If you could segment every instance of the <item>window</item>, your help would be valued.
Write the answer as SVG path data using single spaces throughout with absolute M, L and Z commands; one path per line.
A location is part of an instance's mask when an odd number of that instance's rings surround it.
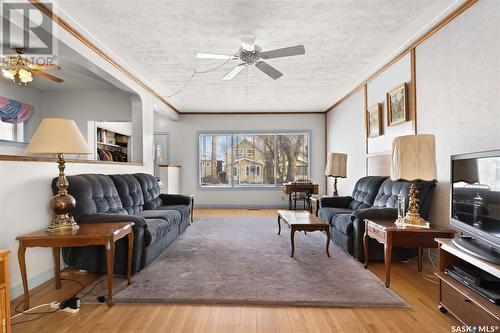
M 216 186 L 221 187 L 260 187 L 279 186 L 284 183 L 294 181 L 298 179 L 309 179 L 310 172 L 309 157 L 309 146 L 310 134 L 306 132 L 296 133 L 272 133 L 252 134 L 238 133 L 216 134 L 199 134 L 199 182 L 202 187 Z
M 22 123 L 18 124 L 13 124 L 0 121 L 0 140 L 15 141 L 22 142 L 23 140 L 23 125 Z

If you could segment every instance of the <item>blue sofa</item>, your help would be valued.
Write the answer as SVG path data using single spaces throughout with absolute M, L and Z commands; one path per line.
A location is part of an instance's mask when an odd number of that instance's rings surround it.
M 161 254 L 189 225 L 192 214 L 192 197 L 178 195 L 160 194 L 159 186 L 155 177 L 148 174 L 140 173 L 138 174 L 119 174 L 115 175 L 83 174 L 67 177 L 69 182 L 68 192 L 75 198 L 77 204 L 75 209 L 70 213 L 79 224 L 124 221 L 134 222 L 134 247 L 132 261 L 132 273 L 139 271 Z M 104 248 L 96 246 L 86 247 L 69 247 L 62 250 L 64 260 L 67 265 L 73 268 L 100 273 L 106 273 L 106 258 Z M 127 239 L 117 241 L 115 252 L 115 263 L 114 272 L 118 274 L 125 274 L 127 263 Z M 53 194 L 57 193 L 56 178 L 52 182 Z
M 356 259 L 362 261 L 364 260 L 364 252 L 363 237 L 365 229 L 364 219 L 397 219 L 397 213 L 396 205 L 398 196 L 401 192 L 405 198 L 406 210 L 408 205 L 409 182 L 400 181 L 396 182 L 387 177 L 379 176 L 369 176 L 358 179 L 351 196 L 335 197 L 322 197 L 319 202 L 318 216 L 329 223 L 332 239 L 334 243 Z M 430 205 L 436 182 L 417 182 L 416 185 L 419 190 L 418 197 L 420 201 L 419 211 L 422 218 L 427 219 L 430 209 Z M 369 239 L 369 246 L 370 260 L 383 260 L 383 246 L 375 240 Z M 395 258 L 402 258 L 413 256 L 415 251 L 407 249 L 399 249 L 395 248 Z

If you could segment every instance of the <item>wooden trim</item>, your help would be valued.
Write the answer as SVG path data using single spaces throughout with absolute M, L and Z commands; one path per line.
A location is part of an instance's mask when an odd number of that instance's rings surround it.
M 326 108 L 325 112 L 329 112 L 353 94 L 362 87 L 380 74 L 393 64 L 430 37 L 451 21 L 462 13 L 469 8 L 479 0 L 469 0 L 448 15 L 442 20 L 436 24 L 430 29 L 410 45 L 402 51 L 387 63 L 377 70 L 361 83 L 327 109 Z
M 31 4 L 54 21 L 61 27 L 93 51 L 99 56 L 119 70 L 137 84 L 150 93 L 167 106 L 178 114 L 181 114 L 176 108 L 157 92 L 143 81 L 133 74 L 118 62 L 99 48 L 92 42 L 69 24 L 58 16 L 42 3 L 38 0 L 28 0 Z
M 0 161 L 10 161 L 33 162 L 48 162 L 52 163 L 57 162 L 57 158 L 43 157 L 27 156 L 5 155 L 0 155 Z M 79 160 L 74 160 L 68 159 L 65 163 L 83 163 L 88 164 L 111 165 L 134 166 L 144 166 L 144 164 L 142 163 L 117 162 L 111 161 L 83 160 L 85 159 Z
M 367 137 L 368 129 L 367 115 L 368 103 L 368 90 L 367 83 L 363 86 L 364 96 L 364 112 L 363 110 L 365 117 L 365 175 L 369 174 L 368 173 L 368 160 L 367 156 L 368 152 L 368 135 Z
M 326 112 L 322 111 L 313 111 L 309 112 L 305 111 L 299 111 L 293 112 L 289 111 L 285 112 L 273 111 L 263 111 L 261 112 L 180 112 L 181 115 L 286 115 L 295 114 L 295 115 L 299 114 L 300 115 L 323 114 Z
M 411 117 L 414 123 L 414 134 L 417 134 L 417 104 L 416 97 L 417 99 L 416 90 L 416 51 L 413 47 L 410 51 L 410 58 L 411 76 L 410 87 L 409 87 L 411 99 L 410 109 Z

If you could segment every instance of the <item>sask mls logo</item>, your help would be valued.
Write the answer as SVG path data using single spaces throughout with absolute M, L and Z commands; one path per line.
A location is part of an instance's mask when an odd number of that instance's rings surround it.
M 30 3 L 13 0 L 0 0 L 1 6 L 2 29 L 1 38 L 1 54 L 6 55 L 14 55 L 20 52 L 26 55 L 37 59 L 34 63 L 53 64 L 57 51 L 57 41 L 55 38 L 55 29 L 53 20 L 44 14 Z M 52 3 L 48 2 L 41 2 L 50 12 L 54 9 Z

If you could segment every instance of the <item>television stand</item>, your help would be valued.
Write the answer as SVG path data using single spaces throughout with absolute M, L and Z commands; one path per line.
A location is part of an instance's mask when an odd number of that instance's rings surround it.
M 488 246 L 485 243 L 472 238 L 455 236 L 453 239 L 453 243 L 455 246 L 468 253 L 486 261 L 488 261 L 495 264 L 500 265 L 500 253 L 498 253 L 493 249 Z
M 463 324 L 467 326 L 491 326 L 495 327 L 500 321 L 500 307 L 491 302 L 483 296 L 457 281 L 444 273 L 445 268 L 451 268 L 454 266 L 474 266 L 488 273 L 500 278 L 500 265 L 485 261 L 454 245 L 452 239 L 436 238 L 439 248 L 439 272 L 435 273 L 439 280 L 439 310 L 444 313 L 449 312 Z

